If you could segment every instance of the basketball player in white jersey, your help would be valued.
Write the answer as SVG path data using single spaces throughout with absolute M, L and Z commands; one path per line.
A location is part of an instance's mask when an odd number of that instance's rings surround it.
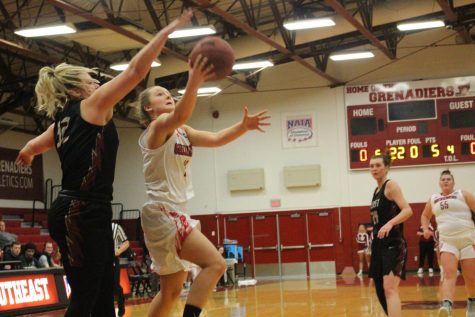
M 261 127 L 270 124 L 263 121 L 269 118 L 263 111 L 255 115 L 249 115 L 246 107 L 241 122 L 215 133 L 193 129 L 185 124 L 191 116 L 195 107 L 198 87 L 211 76 L 214 68 L 206 66 L 207 60 L 199 55 L 193 66 L 190 65 L 189 78 L 184 96 L 176 105 L 169 91 L 161 87 L 152 87 L 142 92 L 139 98 L 142 113 L 148 124 L 147 128 L 140 137 L 139 142 L 143 155 L 145 183 L 148 196 L 148 200 L 143 207 L 141 220 L 146 244 L 152 258 L 155 269 L 160 276 L 161 286 L 160 293 L 153 299 L 149 311 L 149 316 L 168 317 L 180 293 L 189 269 L 189 262 L 196 264 L 202 269 L 195 280 L 188 295 L 183 315 L 185 317 L 198 317 L 207 299 L 226 269 L 226 263 L 213 244 L 197 228 L 197 221 L 190 218 L 186 211 L 186 202 L 194 196 L 191 180 L 191 163 L 193 146 L 208 147 L 218 147 L 231 142 L 250 130 L 262 131 Z
M 463 190 L 454 190 L 454 179 L 449 170 L 444 170 L 441 174 L 439 182 L 441 193 L 432 195 L 425 207 L 421 216 L 421 222 L 424 232 L 424 237 L 430 237 L 430 233 L 429 226 L 432 215 L 435 215 L 437 223 L 437 228 L 439 232 L 439 248 L 441 255 L 441 264 L 444 269 L 444 277 L 442 283 L 442 305 L 439 311 L 439 316 L 442 317 L 452 316 L 452 311 L 457 275 L 457 269 L 458 263 L 460 260 L 467 293 L 468 296 L 466 317 L 475 317 L 475 227 L 472 217 L 472 212 L 475 211 L 475 196 L 468 192 Z

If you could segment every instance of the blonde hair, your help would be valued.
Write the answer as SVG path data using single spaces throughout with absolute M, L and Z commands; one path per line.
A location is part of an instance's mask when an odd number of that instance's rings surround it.
M 39 78 L 35 88 L 37 99 L 37 110 L 41 112 L 46 112 L 47 116 L 53 118 L 57 110 L 63 108 L 71 95 L 72 89 L 82 87 L 84 83 L 79 76 L 86 73 L 93 73 L 93 70 L 85 67 L 63 63 L 54 68 L 46 66 L 40 69 L 39 74 Z

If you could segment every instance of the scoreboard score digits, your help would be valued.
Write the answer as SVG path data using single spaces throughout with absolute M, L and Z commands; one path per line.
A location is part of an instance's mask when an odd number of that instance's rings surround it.
M 350 169 L 368 168 L 370 159 L 374 155 L 389 153 L 393 161 L 392 166 L 410 166 L 475 162 L 475 77 L 466 77 L 441 80 L 420 81 L 408 83 L 382 84 L 355 86 L 345 86 L 345 101 L 347 108 L 348 142 Z

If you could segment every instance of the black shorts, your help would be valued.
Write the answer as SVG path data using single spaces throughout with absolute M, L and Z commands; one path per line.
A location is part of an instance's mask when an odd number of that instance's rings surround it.
M 394 275 L 400 277 L 401 279 L 405 279 L 407 256 L 407 242 L 402 238 L 387 238 L 383 239 L 375 238 L 372 244 L 372 253 L 369 277 L 375 278 L 381 278 L 393 272 Z
M 114 248 L 111 222 L 112 212 L 110 202 L 105 202 L 94 200 L 79 200 L 59 194 L 48 213 L 48 225 L 51 236 L 59 246 L 65 271 L 71 290 L 70 302 L 65 317 L 81 317 L 85 316 L 98 317 L 115 317 L 114 304 L 114 270 L 113 266 L 114 256 Z

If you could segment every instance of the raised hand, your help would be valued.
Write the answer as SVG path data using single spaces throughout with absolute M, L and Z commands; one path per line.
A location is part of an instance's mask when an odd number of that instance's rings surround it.
M 189 81 L 199 86 L 205 81 L 211 79 L 214 75 L 214 65 L 212 64 L 207 65 L 208 59 L 200 54 L 199 54 L 193 62 L 190 59 L 189 64 Z
M 243 117 L 242 122 L 243 127 L 247 130 L 259 130 L 260 132 L 264 132 L 264 130 L 260 127 L 266 126 L 270 126 L 270 122 L 263 122 L 266 120 L 272 117 L 268 115 L 266 115 L 267 111 L 268 110 L 265 110 L 253 115 L 249 115 L 247 107 L 244 107 L 244 113 Z
M 193 11 L 190 9 L 185 9 L 182 13 L 182 15 L 178 18 L 173 21 L 165 27 L 170 33 L 184 25 L 191 20 L 191 18 L 193 15 Z

